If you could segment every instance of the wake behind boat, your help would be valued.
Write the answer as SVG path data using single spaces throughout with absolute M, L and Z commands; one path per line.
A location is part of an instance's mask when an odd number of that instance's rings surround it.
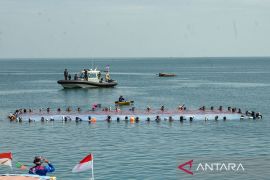
M 108 68 L 105 75 L 105 79 L 104 80 L 101 73 L 102 72 L 96 69 L 85 69 L 81 71 L 79 76 L 79 78 L 77 74 L 74 75 L 74 79 L 72 81 L 70 73 L 69 75 L 66 68 L 64 74 L 65 79 L 63 80 L 59 80 L 56 82 L 64 87 L 62 88 L 92 88 L 96 87 L 105 88 L 113 87 L 117 85 L 117 81 L 111 79 L 110 76 L 109 70 Z

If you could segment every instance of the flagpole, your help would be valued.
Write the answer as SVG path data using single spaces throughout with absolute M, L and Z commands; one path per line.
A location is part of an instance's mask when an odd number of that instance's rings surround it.
M 94 172 L 93 167 L 94 159 L 93 157 L 92 164 L 92 176 L 91 180 L 94 180 Z

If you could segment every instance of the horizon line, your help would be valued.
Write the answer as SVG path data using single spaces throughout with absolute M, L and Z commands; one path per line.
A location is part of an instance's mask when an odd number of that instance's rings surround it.
M 168 56 L 160 57 L 149 57 L 151 56 L 144 57 L 140 56 L 136 57 L 130 57 L 126 56 L 128 57 L 24 57 L 22 58 L 18 57 L 14 57 L 0 58 L 0 60 L 52 60 L 52 59 L 56 60 L 60 60 L 67 59 L 65 60 L 83 59 L 95 60 L 93 59 L 102 60 L 113 60 L 120 59 L 118 60 L 136 59 L 204 59 L 206 58 L 211 59 L 238 58 L 270 58 L 270 56 L 193 56 L 195 57 L 190 56 L 186 56 L 172 57 Z

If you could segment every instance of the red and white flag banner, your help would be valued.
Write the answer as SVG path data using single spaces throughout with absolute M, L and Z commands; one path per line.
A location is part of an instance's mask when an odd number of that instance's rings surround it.
M 12 167 L 12 153 L 11 152 L 7 152 L 5 153 L 0 153 L 0 165 L 4 165 Z
M 73 173 L 76 173 L 85 171 L 89 170 L 93 168 L 93 156 L 94 155 L 90 154 L 88 155 L 79 162 L 72 170 Z

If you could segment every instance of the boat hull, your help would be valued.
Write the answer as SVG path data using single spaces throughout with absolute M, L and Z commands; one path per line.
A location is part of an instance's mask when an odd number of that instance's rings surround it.
M 130 105 L 134 103 L 134 101 L 122 101 L 124 102 L 115 101 L 115 104 L 118 105 Z
M 62 88 L 108 88 L 113 87 L 117 85 L 117 83 L 116 81 L 106 82 L 93 82 L 82 80 L 60 80 L 56 82 L 64 87 Z
M 159 73 L 158 76 L 161 77 L 172 77 L 177 76 L 175 74 L 161 73 Z

